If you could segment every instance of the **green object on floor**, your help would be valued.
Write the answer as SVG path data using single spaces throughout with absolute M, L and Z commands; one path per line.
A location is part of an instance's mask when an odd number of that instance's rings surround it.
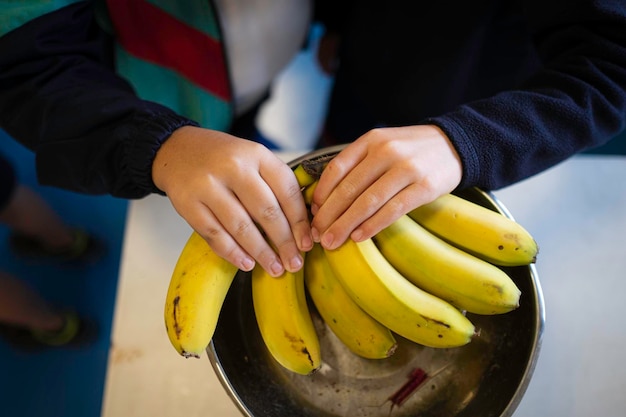
M 62 313 L 64 317 L 64 324 L 62 328 L 56 331 L 46 331 L 30 329 L 22 327 L 0 324 L 0 340 L 11 346 L 14 351 L 23 354 L 27 354 L 40 353 L 46 350 L 53 349 L 63 349 L 67 348 L 76 349 L 80 349 L 87 348 L 98 340 L 98 325 L 90 320 L 79 317 L 74 311 L 66 311 Z
M 63 346 L 71 344 L 73 340 L 75 340 L 81 329 L 81 320 L 74 312 L 64 312 L 64 324 L 62 328 L 57 331 L 29 330 L 34 340 L 35 340 L 43 345 L 50 346 Z
M 38 240 L 26 235 L 16 233 L 12 233 L 9 237 L 9 244 L 10 248 L 17 256 L 28 260 L 40 262 L 59 262 L 63 263 L 68 262 L 82 263 L 86 264 L 95 262 L 103 256 L 105 252 L 105 248 L 98 238 L 82 229 L 76 229 L 73 231 L 75 239 L 72 245 L 61 250 L 55 250 L 47 247 Z

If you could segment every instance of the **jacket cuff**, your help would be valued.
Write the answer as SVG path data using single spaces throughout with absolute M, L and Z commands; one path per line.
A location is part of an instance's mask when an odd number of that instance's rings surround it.
M 179 115 L 166 108 L 150 102 L 149 110 L 133 116 L 127 138 L 130 144 L 125 155 L 125 163 L 131 183 L 148 194 L 153 193 L 165 195 L 154 183 L 152 179 L 152 165 L 157 152 L 161 146 L 171 135 L 174 131 L 184 126 L 200 126 L 197 122 Z

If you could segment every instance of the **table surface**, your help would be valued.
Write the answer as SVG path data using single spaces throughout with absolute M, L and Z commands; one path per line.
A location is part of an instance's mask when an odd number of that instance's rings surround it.
M 546 324 L 538 363 L 526 393 L 515 413 L 516 417 L 568 416 L 583 417 L 594 415 L 605 417 L 622 416 L 626 403 L 626 372 L 622 355 L 626 344 L 626 328 L 621 317 L 626 289 L 626 160 L 622 157 L 580 155 L 539 175 L 494 193 L 518 221 L 532 233 L 540 245 L 540 254 L 536 265 L 546 304 Z M 166 198 L 154 195 L 130 204 L 124 241 L 102 417 L 183 416 L 208 416 L 233 417 L 241 415 L 221 386 L 206 356 L 199 360 L 181 358 L 169 344 L 163 322 L 163 305 L 172 269 L 191 229 L 175 212 Z M 301 153 L 280 154 L 287 162 Z

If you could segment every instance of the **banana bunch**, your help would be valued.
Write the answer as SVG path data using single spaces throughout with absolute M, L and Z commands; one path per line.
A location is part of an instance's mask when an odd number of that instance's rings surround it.
M 539 248 L 531 235 L 519 224 L 507 217 L 459 197 L 449 194 L 408 213 L 370 239 L 359 243 L 349 240 L 335 250 L 326 250 L 317 244 L 304 257 L 304 268 L 296 273 L 286 272 L 276 279 L 257 266 L 251 273 L 253 307 L 262 338 L 270 354 L 280 365 L 293 372 L 305 375 L 313 373 L 321 366 L 323 354 L 312 318 L 314 311 L 345 346 L 356 355 L 369 359 L 383 360 L 393 354 L 397 346 L 395 335 L 432 348 L 459 347 L 471 342 L 476 330 L 465 312 L 487 315 L 503 314 L 518 308 L 521 294 L 517 286 L 501 267 L 525 265 L 535 262 Z M 176 350 L 185 357 L 199 357 L 211 340 L 226 294 L 237 272 L 234 266 L 217 256 L 203 239 L 194 232 L 184 247 L 174 270 L 166 298 L 165 319 L 168 336 Z M 319 173 L 312 174 L 299 165 L 294 170 L 306 203 L 310 204 Z

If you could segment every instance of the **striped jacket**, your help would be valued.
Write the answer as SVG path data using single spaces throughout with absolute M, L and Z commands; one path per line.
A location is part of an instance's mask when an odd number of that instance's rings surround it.
M 127 198 L 140 198 L 151 193 L 160 193 L 151 180 L 151 165 L 156 151 L 175 129 L 185 125 L 197 125 L 218 130 L 227 130 L 232 119 L 231 91 L 219 25 L 211 0 L 110 0 L 104 1 L 34 0 L 29 2 L 0 1 L 0 127 L 35 152 L 38 178 L 41 183 L 90 194 L 107 194 Z

